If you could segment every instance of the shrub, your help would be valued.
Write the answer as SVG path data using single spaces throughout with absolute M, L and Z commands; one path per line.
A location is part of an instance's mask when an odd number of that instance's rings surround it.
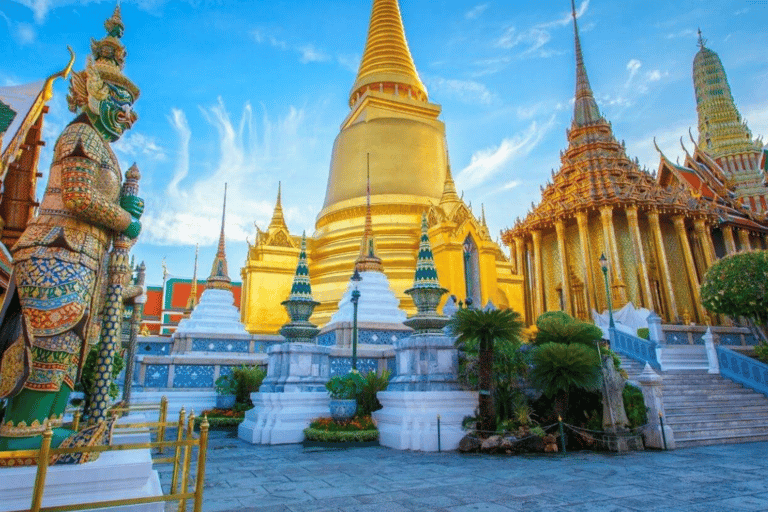
M 250 399 L 251 393 L 258 391 L 266 375 L 266 371 L 260 367 L 252 366 L 243 366 L 233 370 L 232 375 L 235 382 L 234 388 L 236 397 L 236 403 L 241 404 L 253 405 Z
M 768 251 L 752 251 L 738 253 L 724 257 L 715 262 L 706 272 L 701 288 L 701 301 L 706 309 L 713 312 L 734 317 L 743 316 L 754 320 L 764 325 L 768 322 L 768 294 L 766 290 L 768 283 Z
M 754 350 L 755 352 L 755 357 L 759 360 L 765 363 L 768 363 L 768 346 L 765 342 L 761 342 L 758 346 L 756 346 Z
M 305 439 L 309 441 L 330 442 L 370 442 L 377 441 L 379 437 L 379 430 L 340 432 L 330 432 L 321 430 L 317 430 L 310 427 L 304 430 Z
M 373 412 L 381 409 L 382 406 L 376 395 L 378 391 L 385 391 L 389 385 L 390 372 L 386 370 L 380 375 L 374 371 L 367 373 L 363 379 L 362 386 L 358 390 L 356 395 L 357 403 L 357 416 L 369 416 Z
M 359 392 L 364 387 L 364 378 L 356 371 L 351 371 L 347 374 L 342 376 L 336 376 L 332 378 L 326 383 L 326 387 L 332 399 L 356 399 Z
M 308 428 L 304 430 L 305 438 L 311 441 L 334 442 L 362 442 L 377 441 L 379 433 L 370 416 L 362 416 L 343 422 L 337 422 L 331 418 L 320 418 L 313 420 Z
M 637 337 L 648 340 L 650 340 L 650 336 L 649 329 L 647 328 L 638 328 L 637 331 Z
M 215 380 L 215 389 L 217 394 L 222 395 L 235 395 L 237 390 L 236 383 L 232 374 L 222 375 Z
M 630 427 L 634 429 L 647 423 L 647 410 L 641 390 L 636 387 L 629 384 L 626 384 L 622 392 L 623 400 L 626 413 Z

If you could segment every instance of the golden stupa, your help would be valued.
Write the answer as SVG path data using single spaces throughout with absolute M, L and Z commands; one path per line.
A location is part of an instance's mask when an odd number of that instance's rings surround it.
M 318 325 L 327 324 L 347 286 L 359 254 L 366 218 L 368 179 L 370 174 L 370 209 L 377 254 L 383 261 L 384 272 L 403 309 L 415 314 L 414 302 L 403 292 L 412 286 L 420 235 L 421 217 L 426 213 L 430 228 L 429 233 L 441 285 L 462 300 L 468 296 L 481 305 L 491 301 L 497 306 L 523 310 L 523 278 L 513 273 L 511 264 L 491 237 L 483 217 L 478 219 L 458 196 L 451 176 L 444 124 L 439 118 L 441 107 L 429 101 L 427 90 L 420 79 L 408 47 L 397 0 L 374 0 L 367 41 L 357 77 L 349 96 L 350 111 L 334 144 L 324 205 L 317 218 L 314 237 L 306 239 L 314 299 L 320 302 L 311 320 Z M 251 333 L 274 334 L 289 318 L 280 304 L 288 295 L 300 246 L 300 237 L 290 233 L 283 216 L 280 193 L 268 231 L 259 231 L 242 272 L 242 321 Z

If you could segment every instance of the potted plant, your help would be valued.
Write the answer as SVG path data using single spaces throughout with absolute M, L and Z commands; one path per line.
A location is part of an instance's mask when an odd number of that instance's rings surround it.
M 357 410 L 357 398 L 358 390 L 362 388 L 363 383 L 363 379 L 358 372 L 353 371 L 346 375 L 333 377 L 326 384 L 326 388 L 330 395 L 331 399 L 329 403 L 329 407 L 332 418 L 337 421 L 347 421 L 353 418 Z
M 231 375 L 222 375 L 215 381 L 215 389 L 217 394 L 216 399 L 216 407 L 219 409 L 230 409 L 234 407 L 236 400 L 237 382 L 234 376 L 230 374 Z

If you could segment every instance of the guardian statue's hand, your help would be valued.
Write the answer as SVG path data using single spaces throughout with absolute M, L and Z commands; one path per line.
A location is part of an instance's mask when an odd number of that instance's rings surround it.
M 130 214 L 136 219 L 139 219 L 143 213 L 144 209 L 144 201 L 143 199 L 133 195 L 128 195 L 120 197 L 120 206 Z

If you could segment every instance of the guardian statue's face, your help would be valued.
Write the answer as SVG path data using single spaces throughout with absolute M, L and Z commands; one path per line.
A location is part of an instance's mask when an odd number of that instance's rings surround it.
M 94 123 L 96 128 L 109 142 L 113 142 L 119 139 L 126 130 L 130 129 L 133 124 L 138 118 L 137 114 L 132 110 L 132 106 L 135 100 L 128 90 L 118 85 L 105 83 L 108 89 L 108 93 L 104 99 L 99 101 L 98 112 L 94 112 Z

